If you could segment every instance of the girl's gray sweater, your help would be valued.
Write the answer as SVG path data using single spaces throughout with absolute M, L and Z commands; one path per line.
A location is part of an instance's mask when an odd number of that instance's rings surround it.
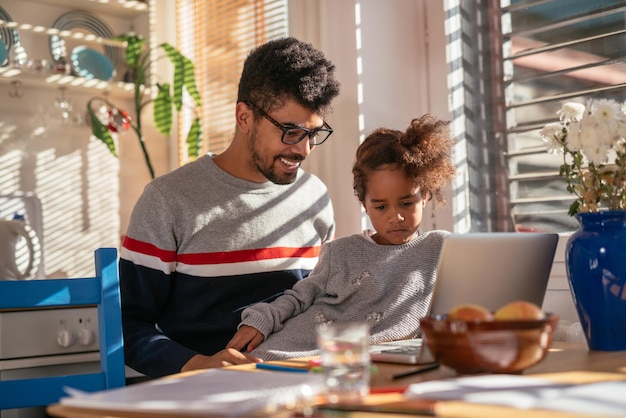
M 435 282 L 437 265 L 443 240 L 449 233 L 445 231 L 432 231 L 420 235 L 405 245 L 380 245 L 360 234 L 342 238 L 326 243 L 322 248 L 318 264 L 307 278 L 298 282 L 291 289 L 271 303 L 259 303 L 243 311 L 242 324 L 253 326 L 267 337 L 251 354 L 265 360 L 272 360 L 317 355 L 316 326 L 322 323 L 364 321 L 370 324 L 370 344 L 395 340 L 413 338 L 420 336 L 419 319 L 426 315 Z

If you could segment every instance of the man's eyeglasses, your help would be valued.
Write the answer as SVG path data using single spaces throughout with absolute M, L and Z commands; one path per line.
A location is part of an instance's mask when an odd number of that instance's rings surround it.
M 264 111 L 251 102 L 243 102 L 248 106 L 256 110 L 261 115 L 282 131 L 281 141 L 285 144 L 292 145 L 301 142 L 304 138 L 308 136 L 309 145 L 312 146 L 319 145 L 326 141 L 333 132 L 333 129 L 324 121 L 323 127 L 310 130 L 305 128 L 293 125 L 284 125 L 275 120 Z

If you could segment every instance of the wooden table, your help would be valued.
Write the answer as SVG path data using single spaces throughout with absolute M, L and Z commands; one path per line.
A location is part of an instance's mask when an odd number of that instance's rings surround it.
M 579 384 L 615 380 L 626 380 L 626 351 L 609 352 L 589 351 L 586 345 L 566 343 L 555 343 L 546 358 L 539 364 L 527 370 L 522 374 L 548 378 L 558 382 Z M 531 415 L 535 418 L 557 418 L 572 417 L 572 414 L 538 410 L 521 410 L 498 406 L 473 404 L 457 401 L 449 401 L 425 404 L 421 401 L 413 401 L 414 406 L 431 407 L 434 415 L 444 417 L 487 417 L 526 418 Z M 399 379 L 391 379 L 392 375 L 406 370 L 415 366 L 384 363 L 376 363 L 379 372 L 372 377 L 371 384 L 374 393 L 380 391 L 384 388 L 394 387 L 403 388 L 414 383 L 457 376 L 455 372 L 447 367 Z M 104 417 L 127 418 L 164 418 L 165 414 L 131 413 L 122 413 L 103 410 L 92 410 L 54 405 L 48 408 L 48 413 L 53 416 L 68 418 L 87 418 Z M 370 405 L 384 405 L 405 401 L 400 392 L 394 393 L 380 393 L 371 395 L 366 402 Z M 340 416 L 349 418 L 373 417 L 373 413 L 363 412 L 353 412 Z M 318 413 L 315 417 L 338 417 L 337 413 Z M 231 366 L 234 369 L 254 369 L 253 365 Z M 394 414 L 384 414 L 385 417 L 405 417 L 408 415 Z M 307 360 L 292 360 L 293 364 Z M 374 415 L 381 416 L 381 412 Z
M 524 371 L 524 375 L 552 374 L 556 373 L 570 375 L 580 372 L 595 372 L 616 374 L 626 380 L 626 351 L 603 352 L 599 351 L 590 351 L 585 344 L 555 342 L 544 360 L 537 365 Z M 457 376 L 454 371 L 446 367 L 442 367 L 437 370 L 400 379 L 394 380 L 394 384 L 405 385 L 419 382 Z M 372 386 L 388 386 L 391 382 L 390 376 L 412 367 L 403 365 L 376 363 L 380 370 L 379 375 L 372 379 Z

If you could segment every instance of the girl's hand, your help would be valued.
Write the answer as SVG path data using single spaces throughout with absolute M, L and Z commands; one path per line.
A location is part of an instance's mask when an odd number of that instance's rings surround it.
M 226 347 L 229 348 L 234 348 L 240 351 L 244 350 L 251 351 L 255 348 L 263 341 L 265 337 L 260 331 L 255 328 L 251 326 L 246 325 L 242 325 L 233 337 L 229 342 Z

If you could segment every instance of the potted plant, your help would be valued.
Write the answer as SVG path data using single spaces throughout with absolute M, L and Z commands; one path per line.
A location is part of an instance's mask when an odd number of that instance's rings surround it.
M 200 119 L 197 110 L 201 105 L 201 99 L 195 81 L 193 62 L 170 44 L 162 43 L 157 48 L 165 53 L 155 59 L 168 58 L 174 66 L 174 74 L 172 83 L 156 83 L 157 92 L 155 97 L 146 92 L 150 78 L 150 70 L 152 62 L 152 50 L 146 48 L 143 36 L 131 33 L 118 36 L 116 40 L 126 43 L 125 58 L 129 77 L 134 86 L 133 104 L 134 118 L 104 97 L 97 96 L 90 99 L 86 104 L 93 135 L 105 143 L 113 155 L 118 155 L 112 132 L 132 128 L 140 144 L 146 164 L 152 179 L 155 174 L 142 130 L 142 112 L 148 104 L 153 103 L 153 118 L 157 130 L 168 137 L 173 123 L 174 108 L 178 114 L 182 108 L 184 91 L 193 99 L 195 116 L 186 138 L 188 156 L 198 157 L 202 137 Z
M 609 100 L 589 100 L 585 105 L 573 102 L 565 103 L 559 111 L 560 122 L 549 123 L 539 133 L 547 143 L 547 151 L 562 154 L 563 160 L 559 174 L 567 179 L 567 190 L 576 197 L 569 210 L 569 214 L 575 216 L 580 228 L 568 238 L 565 255 L 567 275 L 573 299 L 589 348 L 595 350 L 626 350 L 626 264 L 624 260 L 626 256 L 626 114 L 624 104 Z

